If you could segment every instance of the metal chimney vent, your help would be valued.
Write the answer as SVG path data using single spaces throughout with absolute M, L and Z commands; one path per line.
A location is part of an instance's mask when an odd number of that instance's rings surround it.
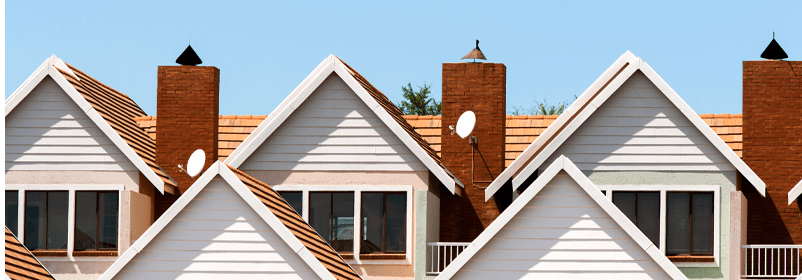
M 774 38 L 774 31 L 773 33 L 773 39 L 761 55 L 761 58 L 767 59 L 778 60 L 784 59 L 788 58 L 787 54 L 784 51 Z
M 175 62 L 181 65 L 187 65 L 194 66 L 202 63 L 202 61 L 198 56 L 191 46 L 190 44 L 181 55 L 177 58 Z
M 462 58 L 461 60 L 470 59 L 474 59 L 474 64 L 477 60 L 475 59 L 486 60 L 486 58 L 480 49 L 478 45 L 479 45 L 479 41 L 477 38 L 476 43 L 476 47 Z

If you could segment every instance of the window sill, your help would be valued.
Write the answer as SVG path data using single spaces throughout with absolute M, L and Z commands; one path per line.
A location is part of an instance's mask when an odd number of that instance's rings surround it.
M 35 250 L 30 252 L 37 257 L 60 257 L 67 256 L 67 250 Z
M 117 251 L 98 251 L 93 250 L 89 251 L 74 251 L 71 255 L 78 257 L 108 257 L 110 256 L 115 257 L 119 254 L 118 253 Z
M 406 258 L 406 254 L 402 253 L 386 254 L 376 253 L 378 254 L 360 254 L 359 256 L 360 260 L 405 260 Z
M 714 263 L 715 261 L 715 257 L 713 256 L 667 256 L 667 258 L 671 261 L 675 263 Z

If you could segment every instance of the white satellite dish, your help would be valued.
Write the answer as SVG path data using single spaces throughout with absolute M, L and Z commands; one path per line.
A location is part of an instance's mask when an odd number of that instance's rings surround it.
M 476 122 L 476 118 L 475 114 L 471 111 L 465 111 L 459 118 L 456 127 L 457 134 L 463 139 L 470 135 L 474 128 Z
M 198 149 L 193 152 L 189 158 L 187 165 L 187 173 L 193 178 L 198 175 L 201 171 L 205 163 L 205 154 L 202 149 Z

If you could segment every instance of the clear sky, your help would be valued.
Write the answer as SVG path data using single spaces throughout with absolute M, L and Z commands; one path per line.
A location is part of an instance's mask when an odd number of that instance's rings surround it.
M 490 62 L 507 65 L 507 107 L 534 105 L 533 98 L 546 99 L 551 103 L 568 100 L 581 93 L 627 49 L 643 59 L 698 113 L 741 113 L 742 60 L 756 60 L 771 40 L 772 30 L 791 60 L 802 60 L 802 1 L 637 1 L 625 2 L 603 1 L 371 1 L 321 1 L 316 3 L 296 1 L 188 1 L 161 1 L 10 1 L 6 3 L 6 98 L 52 53 L 104 83 L 130 96 L 150 115 L 156 112 L 156 74 L 158 65 L 172 65 L 190 41 L 204 63 L 221 69 L 220 114 L 267 115 L 330 53 L 337 55 L 352 66 L 395 102 L 401 101 L 401 85 L 432 83 L 436 99 L 440 99 L 442 62 L 456 62 L 473 48 L 475 39 L 481 40 L 480 46 Z

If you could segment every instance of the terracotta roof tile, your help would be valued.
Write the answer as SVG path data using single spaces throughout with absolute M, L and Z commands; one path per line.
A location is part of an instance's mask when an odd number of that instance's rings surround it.
M 96 80 L 73 66 L 66 64 L 78 78 L 78 79 L 62 69 L 55 67 L 88 102 L 137 154 L 156 174 L 166 184 L 175 187 L 176 183 L 155 163 L 155 142 L 146 131 L 139 126 L 136 119 L 143 119 L 148 116 L 131 98 Z
M 279 194 L 268 185 L 258 180 L 235 168 L 228 166 L 238 177 L 257 197 L 293 234 L 337 279 L 362 279 L 344 260 L 341 256 L 329 246 L 319 234 L 294 211 Z
M 55 279 L 39 261 L 32 255 L 28 249 L 24 247 L 14 235 L 6 227 L 5 232 L 5 272 L 10 278 L 15 280 L 20 279 Z

